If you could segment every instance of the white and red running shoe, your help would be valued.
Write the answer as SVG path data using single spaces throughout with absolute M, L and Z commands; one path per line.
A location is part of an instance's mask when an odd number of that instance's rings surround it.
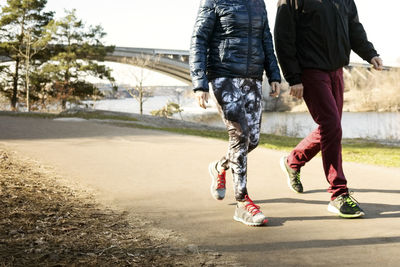
M 245 201 L 242 202 L 238 202 L 236 208 L 234 216 L 234 220 L 241 222 L 249 226 L 261 226 L 267 224 L 268 220 L 265 216 L 260 210 L 260 207 L 254 204 L 252 200 L 246 195 L 245 197 Z
M 211 195 L 217 200 L 223 200 L 225 196 L 226 190 L 226 180 L 225 175 L 226 177 L 226 171 L 224 170 L 221 172 L 218 171 L 217 168 L 218 161 L 214 162 L 209 163 L 209 172 L 212 179 L 210 190 L 211 191 Z

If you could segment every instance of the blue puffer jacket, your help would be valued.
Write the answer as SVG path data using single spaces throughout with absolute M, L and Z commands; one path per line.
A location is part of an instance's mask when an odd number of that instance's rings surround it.
M 190 69 L 194 90 L 199 90 L 208 91 L 208 81 L 218 77 L 245 78 L 251 78 L 262 79 L 263 71 L 265 70 L 270 83 L 274 81 L 281 82 L 280 72 L 274 52 L 272 36 L 270 32 L 265 4 L 263 0 L 201 0 L 200 6 L 191 41 L 190 52 Z

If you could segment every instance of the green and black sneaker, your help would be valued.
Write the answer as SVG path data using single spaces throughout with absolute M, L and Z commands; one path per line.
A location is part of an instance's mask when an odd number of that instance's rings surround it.
M 341 217 L 346 218 L 355 218 L 360 217 L 365 215 L 364 211 L 361 209 L 357 201 L 352 197 L 348 194 L 344 194 L 339 196 L 335 199 L 331 201 L 330 202 L 328 206 L 328 211 L 337 214 Z
M 300 171 L 297 171 L 293 169 L 288 165 L 287 160 L 287 156 L 283 156 L 280 161 L 280 164 L 281 168 L 286 175 L 287 177 L 287 181 L 289 188 L 293 191 L 297 193 L 303 193 L 303 188 L 302 184 L 300 180 Z

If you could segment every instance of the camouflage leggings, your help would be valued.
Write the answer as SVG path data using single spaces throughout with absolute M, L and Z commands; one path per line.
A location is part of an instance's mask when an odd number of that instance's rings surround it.
M 232 168 L 235 196 L 236 200 L 242 201 L 247 193 L 247 154 L 255 148 L 256 148 L 259 142 L 261 119 L 262 109 L 261 100 L 262 80 L 246 78 L 218 78 L 211 81 L 214 99 L 217 104 L 219 111 L 228 131 L 229 137 L 229 147 L 227 155 L 222 158 L 219 162 L 220 166 L 225 169 Z

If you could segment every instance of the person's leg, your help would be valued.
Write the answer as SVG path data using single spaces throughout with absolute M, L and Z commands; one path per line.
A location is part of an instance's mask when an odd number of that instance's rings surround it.
M 308 142 L 310 145 L 304 149 L 304 159 L 308 160 L 318 149 L 309 149 L 318 145 L 310 143 L 315 143 L 320 139 L 320 144 L 324 170 L 327 180 L 330 185 L 328 192 L 332 193 L 332 200 L 338 196 L 343 194 L 348 193 L 347 182 L 342 169 L 341 144 L 342 133 L 341 122 L 341 118 L 343 103 L 343 80 L 340 71 L 330 73 L 317 70 L 304 70 L 302 80 L 304 87 L 304 93 L 303 97 L 312 116 L 315 122 L 319 125 L 318 130 L 313 132 L 314 136 L 311 136 Z
M 212 86 L 215 99 L 221 114 L 229 133 L 229 145 L 228 156 L 220 160 L 218 165 L 227 168 L 227 163 L 232 170 L 234 184 L 235 198 L 238 202 L 235 210 L 234 219 L 247 225 L 256 226 L 260 226 L 269 222 L 260 210 L 259 206 L 255 205 L 248 195 L 247 188 L 247 156 L 249 149 L 249 142 L 253 143 L 251 146 L 253 150 L 258 144 L 260 123 L 261 119 L 261 82 L 253 79 L 236 79 L 221 78 L 213 81 Z
M 261 122 L 262 116 L 262 81 L 255 79 L 242 79 L 242 83 L 241 86 L 245 103 L 246 118 L 249 130 L 249 139 L 248 154 L 257 147 L 259 143 Z
M 239 84 L 244 102 L 244 110 L 248 128 L 249 135 L 248 140 L 248 147 L 247 154 L 257 147 L 259 142 L 262 111 L 262 106 L 261 102 L 262 98 L 262 81 L 248 78 L 249 79 L 238 79 L 236 80 Z M 235 220 L 251 226 L 259 226 L 264 225 L 269 221 L 261 211 L 259 206 L 255 205 L 248 195 L 244 195 L 244 200 L 239 200 L 236 207 L 234 217 Z M 246 186 L 248 181 L 244 180 L 245 183 L 240 186 Z M 234 187 L 237 188 L 238 184 Z
M 307 136 L 292 150 L 287 159 L 287 162 L 290 167 L 291 168 L 299 172 L 301 168 L 316 155 L 321 150 L 320 145 L 321 137 L 320 132 L 320 128 L 318 127 Z
M 222 118 L 228 131 L 229 137 L 229 146 L 227 156 L 223 157 L 218 163 L 218 168 L 225 169 L 231 168 L 232 170 L 234 185 L 235 197 L 237 201 L 243 201 L 247 193 L 247 189 L 246 185 L 247 181 L 247 154 L 249 142 L 249 128 L 247 124 L 247 120 L 245 114 L 245 104 L 240 85 L 240 79 L 226 78 L 217 78 L 211 82 L 214 98 Z
M 285 174 L 286 174 L 288 187 L 293 191 L 297 193 L 303 193 L 304 189 L 300 177 L 300 169 L 316 155 L 318 154 L 321 149 L 321 143 L 320 145 L 321 138 L 320 131 L 320 127 L 318 127 L 313 131 L 300 142 L 298 144 L 290 153 L 287 157 L 283 156 L 280 161 L 280 165 Z M 309 89 L 310 88 L 304 88 L 304 92 Z
M 321 150 L 320 141 L 321 143 L 320 127 L 318 127 L 313 131 L 298 144 L 291 152 L 288 157 L 288 163 L 291 168 L 295 170 L 299 171 L 301 167 L 305 165 L 309 161 Z M 342 69 L 341 69 L 331 74 L 332 78 L 332 93 L 336 103 L 337 109 L 341 118 L 342 114 L 343 104 L 344 82 L 343 81 L 343 73 Z M 307 91 L 307 88 L 303 89 Z M 312 92 L 309 89 L 308 92 Z
M 361 208 L 356 200 L 348 194 L 348 190 L 346 184 L 347 183 L 343 173 L 342 165 L 341 142 L 338 148 L 338 154 L 333 159 L 327 159 L 324 168 L 328 168 L 329 161 L 338 162 L 338 165 L 336 171 L 334 168 L 330 168 L 328 174 L 329 180 L 331 185 L 328 191 L 332 192 L 332 197 L 330 202 L 328 206 L 328 211 L 335 213 L 342 217 L 347 218 L 355 218 L 360 217 L 365 215 L 364 211 Z M 343 69 L 338 70 L 330 73 L 331 78 L 332 82 L 332 90 L 333 96 L 335 100 L 339 115 L 340 120 L 342 116 L 343 102 L 344 87 L 343 74 Z M 339 173 L 341 175 L 336 175 Z

